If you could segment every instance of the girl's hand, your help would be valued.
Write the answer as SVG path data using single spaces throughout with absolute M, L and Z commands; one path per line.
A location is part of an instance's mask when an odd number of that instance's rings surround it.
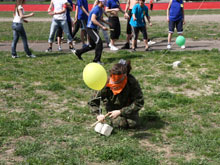
M 104 26 L 101 28 L 104 30 L 108 30 L 108 28 Z
M 110 116 L 109 117 L 113 119 L 117 118 L 121 113 L 121 111 L 119 110 L 115 110 L 111 112 L 109 112 Z
M 105 116 L 103 115 L 98 115 L 97 118 L 98 121 L 103 122 L 105 118 Z
M 135 17 L 133 17 L 133 20 L 136 21 L 138 19 Z
M 23 22 L 28 23 L 28 21 L 27 20 L 23 20 Z
M 167 17 L 167 21 L 169 22 L 169 17 Z
M 31 13 L 28 15 L 33 16 L 34 16 L 34 13 Z
M 150 21 L 149 25 L 152 26 L 152 23 Z

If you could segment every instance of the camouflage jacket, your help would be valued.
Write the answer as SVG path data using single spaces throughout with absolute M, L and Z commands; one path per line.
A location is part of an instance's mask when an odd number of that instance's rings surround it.
M 109 87 L 105 87 L 100 91 L 98 93 L 96 97 L 87 103 L 90 105 L 90 106 L 93 113 L 99 113 L 99 109 L 101 102 L 99 101 L 102 101 L 105 107 L 107 112 L 109 112 L 115 110 L 121 110 L 121 116 L 127 117 L 135 113 L 136 114 L 137 114 L 139 110 L 143 107 L 144 103 L 143 93 L 142 92 L 139 84 L 137 80 L 130 74 L 128 76 L 128 80 L 126 85 L 122 91 L 122 92 L 117 95 L 114 95 L 112 91 L 111 91 Z

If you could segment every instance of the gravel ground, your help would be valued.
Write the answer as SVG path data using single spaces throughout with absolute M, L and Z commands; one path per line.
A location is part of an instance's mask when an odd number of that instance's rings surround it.
M 208 15 L 198 15 L 194 14 L 196 15 L 188 15 L 184 16 L 187 18 L 185 18 L 186 22 L 204 22 L 202 21 L 209 22 L 220 22 L 220 15 L 216 14 Z M 45 21 L 49 22 L 53 19 L 51 18 L 42 18 L 36 17 L 32 17 L 27 19 L 30 21 L 34 21 L 32 22 L 37 21 L 35 22 Z M 162 21 L 166 21 L 166 16 L 152 16 L 152 21 L 158 21 L 158 22 Z M 10 22 L 14 19 L 12 18 L 2 18 L 1 16 L 0 21 L 1 22 Z M 122 17 L 120 17 L 120 21 L 127 21 Z

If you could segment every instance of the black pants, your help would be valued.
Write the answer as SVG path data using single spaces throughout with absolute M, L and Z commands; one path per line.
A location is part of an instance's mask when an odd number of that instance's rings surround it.
M 115 17 L 109 17 L 109 23 L 111 24 L 110 27 L 112 30 L 110 32 L 110 38 L 113 39 L 119 39 L 119 38 L 121 31 L 120 22 L 118 17 L 114 16 Z
M 129 17 L 129 19 L 127 19 L 127 31 L 126 29 L 127 34 L 132 34 L 131 25 L 130 24 L 130 20 L 132 16 L 132 9 L 129 9 L 128 13 Z
M 87 28 L 87 32 L 89 36 L 89 46 L 83 47 L 85 48 L 79 49 L 78 48 L 77 53 L 80 54 L 80 55 L 93 49 L 95 49 L 95 56 L 93 62 L 96 62 L 101 61 L 101 57 L 103 48 L 103 45 L 102 40 L 98 33 L 97 29 Z
M 143 35 L 143 39 L 145 39 L 146 40 L 148 36 L 147 37 L 146 26 L 138 27 L 133 27 L 132 25 L 133 39 L 135 40 L 139 39 L 138 38 L 139 31 L 141 31 Z
M 74 29 L 72 35 L 73 40 L 75 36 L 79 30 L 81 26 L 81 24 L 80 20 L 77 20 L 74 26 Z

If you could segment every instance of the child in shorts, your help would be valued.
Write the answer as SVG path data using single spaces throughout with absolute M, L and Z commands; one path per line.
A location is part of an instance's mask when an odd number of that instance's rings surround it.
M 183 35 L 183 24 L 185 24 L 184 15 L 184 11 L 183 0 L 170 0 L 167 11 L 167 20 L 169 24 L 168 42 L 167 49 L 171 49 L 171 41 L 172 35 L 174 32 L 175 27 L 177 30 L 178 35 Z M 185 45 L 184 45 L 180 47 L 183 49 L 185 49 Z
M 135 51 L 135 49 L 137 42 L 139 30 L 140 31 L 142 32 L 145 44 L 145 51 L 147 51 L 149 50 L 148 43 L 148 39 L 147 35 L 146 24 L 144 18 L 146 16 L 150 26 L 152 26 L 152 23 L 150 21 L 150 17 L 148 13 L 148 7 L 144 4 L 145 0 L 140 0 L 139 3 L 134 6 L 132 10 L 132 17 L 130 21 L 130 23 L 132 30 L 133 35 L 132 44 L 132 50 Z

